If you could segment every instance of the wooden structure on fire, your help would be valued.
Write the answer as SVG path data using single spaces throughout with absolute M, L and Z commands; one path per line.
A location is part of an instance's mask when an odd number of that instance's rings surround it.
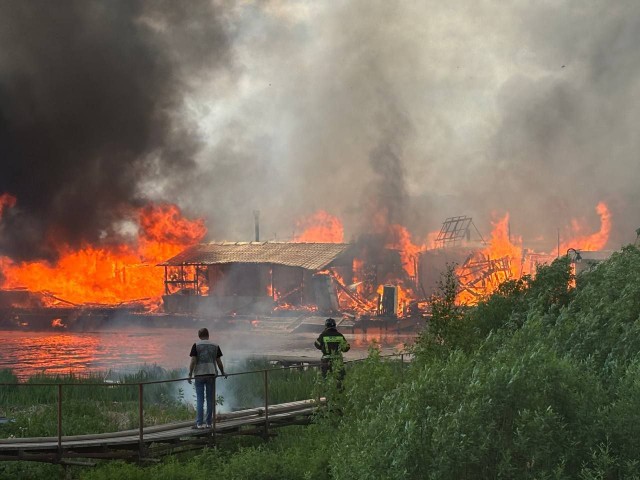
M 225 315 L 240 314 L 269 314 L 277 307 L 313 305 L 320 312 L 332 313 L 339 310 L 336 288 L 332 278 L 337 273 L 348 282 L 352 273 L 353 253 L 349 244 L 337 243 L 237 242 L 207 243 L 193 246 L 161 264 L 165 269 L 165 294 L 163 298 L 165 311 L 173 313 L 201 313 Z
M 449 267 L 454 267 L 459 287 L 459 295 L 468 300 L 477 300 L 501 283 L 510 278 L 511 274 L 511 259 L 507 257 L 493 258 L 483 253 L 487 244 L 470 217 L 464 216 L 446 218 L 435 241 L 436 248 L 421 252 L 418 264 L 418 274 L 420 286 L 424 295 L 428 296 L 436 292 L 440 280 Z M 476 231 L 477 239 L 472 240 L 472 229 Z

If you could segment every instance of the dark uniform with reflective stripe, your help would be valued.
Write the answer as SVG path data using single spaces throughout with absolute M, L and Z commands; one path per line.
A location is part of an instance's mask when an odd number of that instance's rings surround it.
M 321 367 L 323 376 L 326 376 L 327 372 L 331 371 L 333 362 L 342 360 L 342 353 L 349 351 L 350 346 L 343 335 L 334 327 L 327 327 L 319 336 L 313 345 L 318 349 L 322 351 Z M 344 367 L 341 367 L 339 374 L 339 381 L 345 376 Z

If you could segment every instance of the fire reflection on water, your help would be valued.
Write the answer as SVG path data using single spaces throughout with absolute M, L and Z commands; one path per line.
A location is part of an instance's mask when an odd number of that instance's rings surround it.
M 0 369 L 11 369 L 21 380 L 36 374 L 61 375 L 73 374 L 82 375 L 93 373 L 101 374 L 111 371 L 119 373 L 135 373 L 145 365 L 157 365 L 169 370 L 185 368 L 188 364 L 191 345 L 197 340 L 196 332 L 189 329 L 173 329 L 155 328 L 150 330 L 128 330 L 93 332 L 71 332 L 67 331 L 35 332 L 1 331 L 2 347 L 0 351 Z M 251 334 L 247 332 L 212 332 L 212 340 L 220 345 L 224 355 L 223 360 L 236 362 L 255 355 L 304 357 L 317 360 L 320 354 L 312 345 L 319 333 L 285 334 Z M 406 343 L 412 343 L 413 336 L 399 336 L 381 331 L 367 333 L 345 334 L 353 349 L 345 356 L 347 360 L 367 357 L 368 347 L 373 344 L 384 354 L 398 353 Z
M 166 363 L 175 369 L 175 353 L 171 351 L 170 336 L 164 342 L 161 335 L 153 335 L 154 339 L 150 341 L 145 340 L 145 334 L 130 332 L 75 333 L 71 332 L 26 332 L 2 331 L 3 346 L 0 352 L 0 369 L 11 369 L 20 379 L 42 373 L 50 375 L 63 374 L 84 374 L 92 372 L 105 372 L 112 369 L 127 371 L 143 364 Z
M 379 349 L 385 353 L 397 353 L 405 350 L 405 344 L 409 343 L 413 343 L 413 337 L 401 336 L 388 333 L 381 329 L 376 332 L 369 331 L 366 333 L 354 334 L 350 341 L 351 346 L 358 350 L 361 349 L 367 349 L 371 347 Z

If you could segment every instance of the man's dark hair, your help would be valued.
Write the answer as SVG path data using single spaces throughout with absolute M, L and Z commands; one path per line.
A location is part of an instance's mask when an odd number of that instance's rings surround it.
M 198 331 L 198 335 L 200 339 L 204 340 L 209 338 L 209 332 L 207 328 L 202 328 Z

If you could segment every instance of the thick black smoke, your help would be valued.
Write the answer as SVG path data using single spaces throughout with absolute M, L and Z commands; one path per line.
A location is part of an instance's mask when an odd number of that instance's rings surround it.
M 0 6 L 0 194 L 9 193 L 17 198 L 17 206 L 5 213 L 0 241 L 0 253 L 22 259 L 53 256 L 46 243 L 50 239 L 76 245 L 83 241 L 95 242 L 109 236 L 113 221 L 122 217 L 130 207 L 144 203 L 147 197 L 140 184 L 151 177 L 172 179 L 173 185 L 181 185 L 193 171 L 193 154 L 201 147 L 186 123 L 177 118 L 183 95 L 199 74 L 228 66 L 229 60 L 228 40 L 221 16 L 212 2 L 204 1 L 36 1 L 1 0 Z

